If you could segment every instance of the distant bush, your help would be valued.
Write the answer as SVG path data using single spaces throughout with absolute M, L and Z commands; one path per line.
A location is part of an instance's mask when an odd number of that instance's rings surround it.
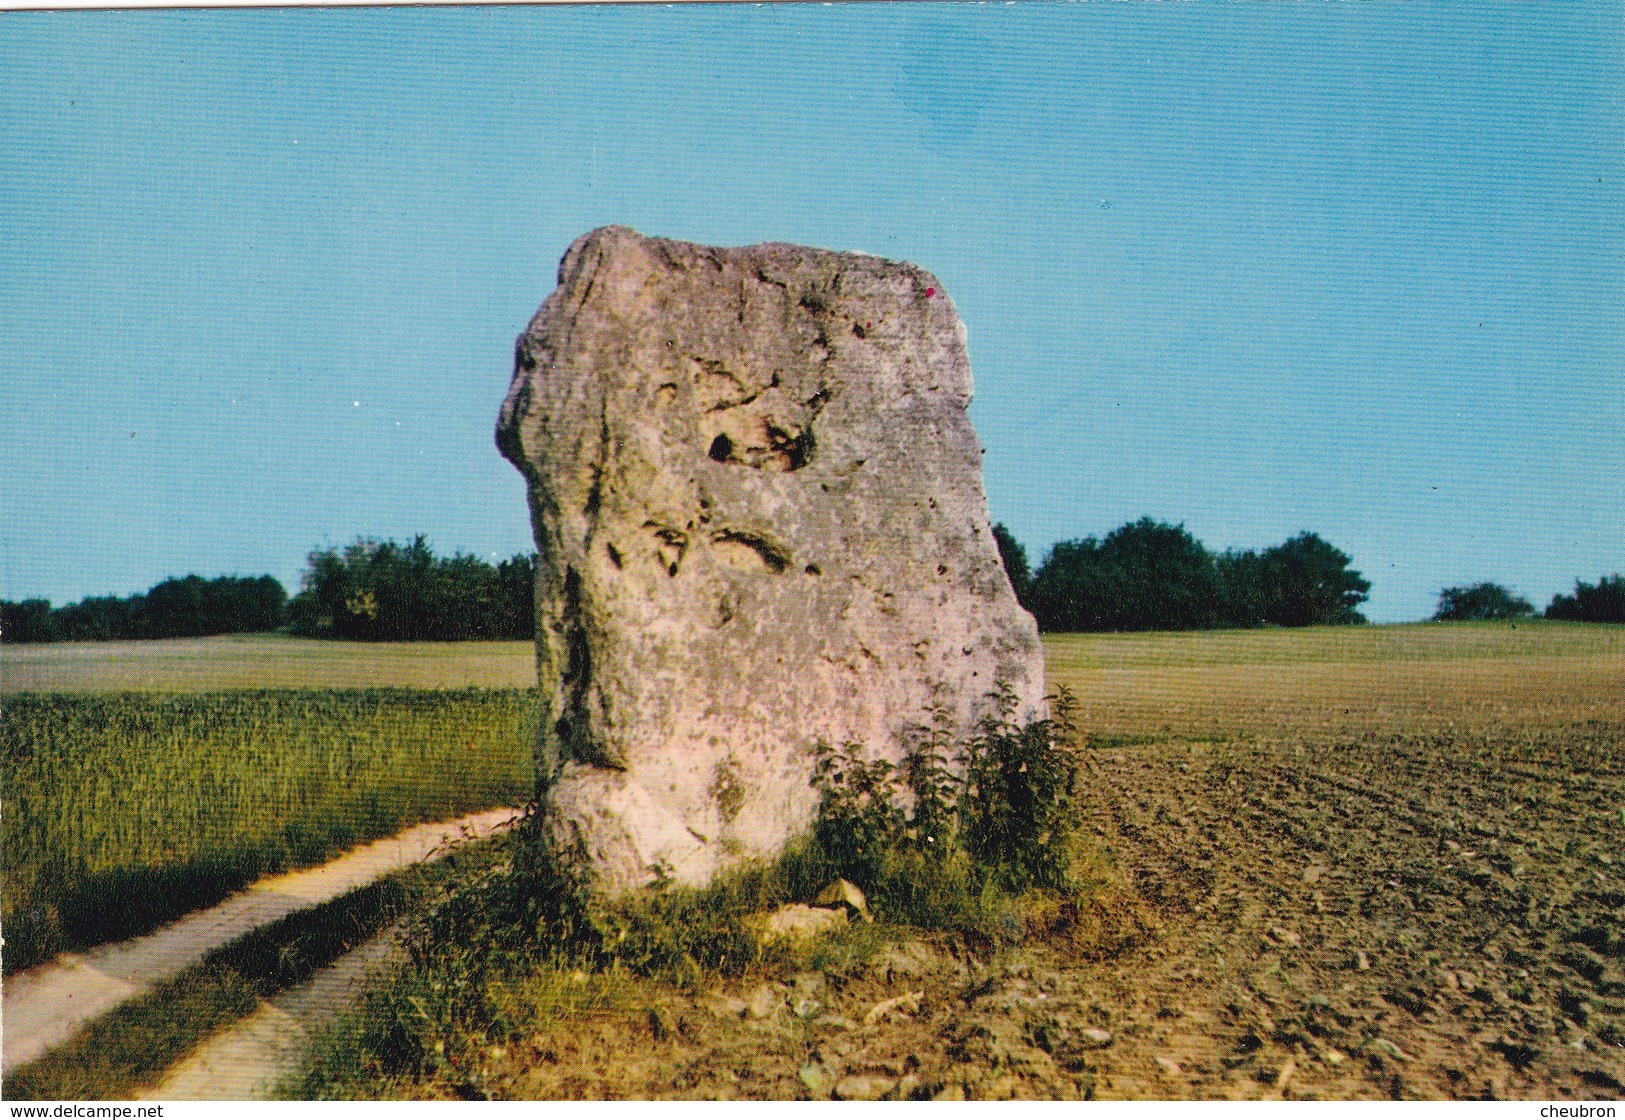
M 1101 540 L 1090 538 L 1057 543 L 1031 580 L 1026 603 L 1044 631 L 1123 631 L 1352 624 L 1366 622 L 1357 607 L 1366 600 L 1370 585 L 1351 565 L 1350 557 L 1310 531 L 1263 550 L 1228 551 L 1216 557 L 1183 527 L 1143 518 L 1118 528 Z
M 1603 576 L 1595 586 L 1578 580 L 1573 595 L 1557 594 L 1545 611 L 1545 618 L 1572 621 L 1625 623 L 1625 576 L 1617 574 Z
M 287 594 L 281 583 L 269 575 L 253 578 L 228 576 L 211 579 L 192 575 L 164 580 L 145 593 L 127 597 L 91 597 L 53 610 L 48 600 L 38 599 L 0 603 L 0 642 L 13 643 L 167 638 L 270 631 L 283 626 L 287 619 Z
M 298 636 L 383 641 L 530 638 L 534 632 L 533 584 L 535 555 L 520 554 L 494 567 L 478 557 L 458 554 L 450 558 L 437 557 L 421 534 L 407 545 L 361 538 L 342 550 L 328 549 L 310 552 L 301 590 L 290 605 L 291 629 Z
M 1505 587 L 1492 582 L 1482 582 L 1471 586 L 1446 588 L 1439 593 L 1437 609 L 1433 617 L 1433 621 L 1479 621 L 1513 619 L 1532 615 L 1535 608 L 1525 599 L 1515 595 Z

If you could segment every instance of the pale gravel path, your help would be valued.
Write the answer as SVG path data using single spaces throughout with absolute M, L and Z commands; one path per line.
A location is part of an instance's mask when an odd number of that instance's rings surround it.
M 470 815 L 455 821 L 420 825 L 356 849 L 324 865 L 265 879 L 209 909 L 190 914 L 143 937 L 65 955 L 5 979 L 0 1007 L 5 1072 L 31 1061 L 70 1037 L 92 1019 L 184 970 L 212 951 L 257 928 L 357 889 L 391 872 L 435 857 L 454 839 L 484 837 L 516 818 L 520 810 L 503 808 Z
M 204 1040 L 193 1052 L 170 1068 L 158 1084 L 141 1095 L 147 1100 L 265 1100 L 281 1079 L 295 1070 L 302 1048 L 315 1028 L 349 1004 L 362 991 L 369 972 L 399 951 L 394 941 L 396 928 L 389 929 L 317 972 L 310 979 L 264 1001 L 254 1013 Z

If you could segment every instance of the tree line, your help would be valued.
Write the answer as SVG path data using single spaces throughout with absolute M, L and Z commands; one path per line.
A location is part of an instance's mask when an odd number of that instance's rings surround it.
M 494 566 L 475 556 L 438 557 L 421 534 L 407 545 L 361 538 L 345 548 L 318 549 L 309 554 L 299 593 L 290 599 L 283 585 L 272 576 L 204 578 L 196 575 L 167 579 L 143 594 L 97 597 L 55 608 L 46 600 L 0 601 L 0 641 L 5 644 L 191 637 L 231 633 L 283 631 L 296 636 L 384 641 L 530 638 L 534 633 L 533 584 L 535 555 L 521 554 Z
M 1045 632 L 1181 630 L 1227 627 L 1294 626 L 1365 623 L 1359 608 L 1371 586 L 1351 565 L 1351 558 L 1312 532 L 1303 532 L 1272 548 L 1211 552 L 1184 527 L 1146 518 L 1123 525 L 1102 537 L 1055 543 L 1035 572 L 1030 570 L 1024 549 L 1002 524 L 994 526 L 994 535 L 1015 593 Z
M 1535 608 L 1528 600 L 1497 583 L 1484 582 L 1467 586 L 1446 588 L 1441 591 L 1433 621 L 1463 621 L 1508 620 L 1535 616 Z M 1556 594 L 1543 613 L 1546 619 L 1570 621 L 1625 623 L 1625 576 L 1615 574 L 1601 577 L 1596 585 L 1577 580 L 1574 594 Z
M 15 643 L 189 637 L 238 632 L 258 632 L 275 630 L 286 624 L 287 592 L 279 581 L 268 575 L 255 578 L 228 576 L 211 579 L 192 575 L 164 580 L 145 593 L 124 597 L 92 597 L 54 609 L 48 600 L 0 601 L 0 642 Z
M 1031 570 L 1024 548 L 1001 523 L 992 530 L 1015 594 L 1045 632 L 1174 630 L 1240 627 L 1360 624 L 1366 621 L 1358 608 L 1367 599 L 1370 586 L 1346 554 L 1313 532 L 1302 532 L 1270 548 L 1212 552 L 1183 527 L 1145 518 L 1123 525 L 1100 539 L 1092 537 L 1055 543 L 1035 572 Z M 1496 583 L 1484 583 L 1441 590 L 1434 621 L 1533 617 L 1534 606 Z M 1594 585 L 1578 580 L 1573 595 L 1557 594 L 1543 614 L 1547 619 L 1596 622 L 1625 622 L 1625 577 L 1615 574 Z
M 530 638 L 534 633 L 534 554 L 519 554 L 494 566 L 475 556 L 458 554 L 448 558 L 437 557 L 421 534 L 407 545 L 363 539 L 344 548 L 313 551 L 309 556 L 301 590 L 289 605 L 289 631 L 297 636 L 379 641 L 498 639 Z
M 305 637 L 384 641 L 532 638 L 534 632 L 533 589 L 536 556 L 525 552 L 494 565 L 471 555 L 437 556 L 421 534 L 406 544 L 362 538 L 343 548 L 316 549 L 308 555 L 299 593 L 291 598 L 274 577 L 168 578 L 141 595 L 96 597 L 55 608 L 45 599 L 0 602 L 0 643 L 22 643 L 187 637 L 277 631 Z M 1165 630 L 1364 623 L 1360 610 L 1370 586 L 1346 554 L 1310 531 L 1268 548 L 1211 552 L 1182 526 L 1141 518 L 1104 536 L 1058 542 L 1032 572 L 1024 549 L 1002 524 L 992 530 L 1016 596 L 1046 632 Z M 1533 617 L 1534 606 L 1497 583 L 1483 583 L 1441 590 L 1435 621 Z M 1625 623 L 1625 578 L 1615 573 L 1593 584 L 1578 580 L 1573 594 L 1557 594 L 1543 613 L 1548 619 Z

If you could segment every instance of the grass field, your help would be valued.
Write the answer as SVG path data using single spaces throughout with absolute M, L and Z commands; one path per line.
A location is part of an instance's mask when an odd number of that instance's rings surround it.
M 449 819 L 480 808 L 524 804 L 534 785 L 530 759 L 535 703 L 531 689 L 427 691 L 373 690 L 264 690 L 186 694 L 18 694 L 5 698 L 0 742 L 6 777 L 3 829 L 5 969 L 15 972 L 59 951 L 144 932 L 171 917 L 216 901 L 263 874 L 319 862 L 342 849 L 422 821 Z

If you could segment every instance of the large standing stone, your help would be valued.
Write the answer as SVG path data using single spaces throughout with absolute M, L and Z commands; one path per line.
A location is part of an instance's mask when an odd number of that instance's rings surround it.
M 696 884 L 737 856 L 770 854 L 811 819 L 817 799 L 809 784 L 813 743 L 857 740 L 895 759 L 901 734 L 940 696 L 963 731 L 976 725 L 997 679 L 1014 689 L 1021 719 L 1043 713 L 1043 661 L 1034 620 L 1016 603 L 996 551 L 980 476 L 981 450 L 966 413 L 972 391 L 964 329 L 938 280 L 914 265 L 776 243 L 729 250 L 653 238 L 613 226 L 580 237 L 562 259 L 557 287 L 518 341 L 514 377 L 498 423 L 498 447 L 526 476 L 537 548 L 538 671 L 543 710 L 536 754 L 555 822 L 579 828 L 603 885 L 620 890 L 661 874 Z

